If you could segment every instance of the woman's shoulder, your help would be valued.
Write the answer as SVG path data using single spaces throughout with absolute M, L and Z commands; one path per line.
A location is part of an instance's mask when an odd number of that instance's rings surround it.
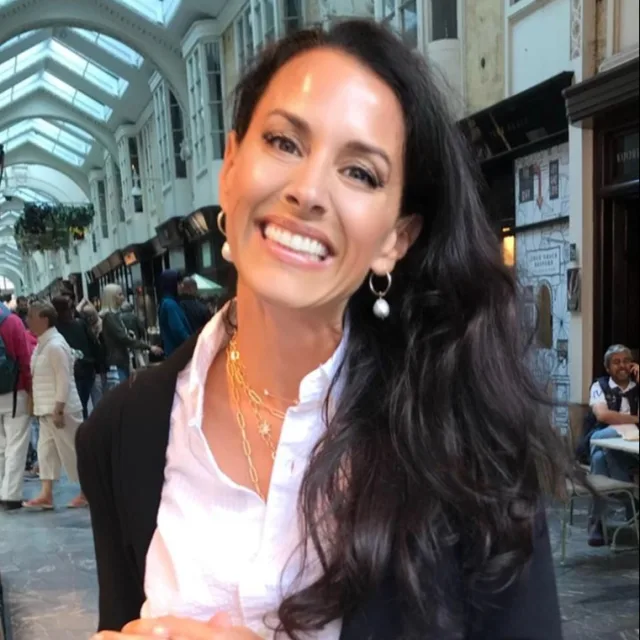
M 105 437 L 112 439 L 125 432 L 132 436 L 138 432 L 146 431 L 151 424 L 151 430 L 156 429 L 155 425 L 168 424 L 178 375 L 189 364 L 196 342 L 195 336 L 186 342 L 168 360 L 141 370 L 135 371 L 131 377 L 106 394 L 87 420 L 79 429 L 77 440 L 79 448 L 102 442 Z

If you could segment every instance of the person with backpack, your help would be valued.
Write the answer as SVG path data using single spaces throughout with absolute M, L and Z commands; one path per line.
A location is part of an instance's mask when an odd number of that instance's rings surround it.
M 30 427 L 32 380 L 30 367 L 33 345 L 29 340 L 21 318 L 10 310 L 4 303 L 0 303 L 0 505 L 7 510 L 21 509 L 25 465 L 30 441 Z
M 638 369 L 633 361 L 630 349 L 623 345 L 617 344 L 609 347 L 604 355 L 604 365 L 608 375 L 599 378 L 592 384 L 590 392 L 590 411 L 586 418 L 582 437 L 576 453 L 579 460 L 584 463 L 589 463 L 592 473 L 627 482 L 633 481 L 638 467 L 637 457 L 624 452 L 598 447 L 596 440 L 621 437 L 636 425 L 636 431 L 638 424 Z M 598 498 L 594 500 L 590 519 L 588 545 L 593 546 L 603 546 L 605 542 L 602 526 L 602 515 L 606 506 L 606 500 Z

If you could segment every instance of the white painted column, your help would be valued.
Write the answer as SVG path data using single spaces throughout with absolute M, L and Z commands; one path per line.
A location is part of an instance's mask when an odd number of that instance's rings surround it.
M 571 314 L 569 329 L 569 373 L 571 381 L 570 402 L 583 402 L 587 401 L 593 365 L 593 318 L 594 302 L 593 297 L 594 275 L 593 252 L 594 210 L 594 139 L 593 130 L 576 126 L 569 126 L 570 165 L 570 242 L 577 244 L 577 262 L 571 265 L 582 268 L 581 310 Z M 576 84 L 583 81 L 595 74 L 595 59 L 594 44 L 596 40 L 596 0 L 582 0 L 581 15 L 581 55 L 573 59 Z

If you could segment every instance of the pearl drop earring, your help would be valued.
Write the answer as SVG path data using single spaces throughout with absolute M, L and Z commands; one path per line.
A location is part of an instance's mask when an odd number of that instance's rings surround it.
M 369 279 L 369 285 L 372 293 L 378 297 L 373 306 L 373 314 L 380 319 L 386 319 L 390 314 L 390 308 L 389 304 L 385 298 L 391 287 L 392 281 L 392 277 L 390 273 L 386 273 L 387 284 L 384 290 L 378 290 L 375 288 L 374 279 L 375 274 L 371 272 Z
M 220 232 L 225 238 L 225 242 L 224 242 L 221 250 L 221 254 L 224 260 L 231 263 L 233 262 L 231 248 L 226 238 L 226 232 L 224 222 L 225 217 L 225 213 L 222 209 L 218 214 L 217 219 L 217 226 Z

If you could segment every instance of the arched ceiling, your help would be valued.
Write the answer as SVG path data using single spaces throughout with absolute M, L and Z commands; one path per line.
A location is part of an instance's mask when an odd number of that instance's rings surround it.
M 216 17 L 231 0 L 110 0 L 0 0 L 0 141 L 5 151 L 5 178 L 0 186 L 0 242 L 7 240 L 20 208 L 16 201 L 79 201 L 65 196 L 65 189 L 60 181 L 41 177 L 46 171 L 30 171 L 29 181 L 17 182 L 13 176 L 15 167 L 48 167 L 71 181 L 84 202 L 89 198 L 88 173 L 103 166 L 105 149 L 117 159 L 115 132 L 122 125 L 135 123 L 151 100 L 149 79 L 156 70 L 166 81 L 183 109 L 187 106 L 186 72 L 181 53 L 181 41 L 194 20 Z M 16 250 L 6 243 L 0 246 L 0 266 L 15 263 Z M 3 194 L 7 186 L 13 191 L 15 200 L 7 201 Z

